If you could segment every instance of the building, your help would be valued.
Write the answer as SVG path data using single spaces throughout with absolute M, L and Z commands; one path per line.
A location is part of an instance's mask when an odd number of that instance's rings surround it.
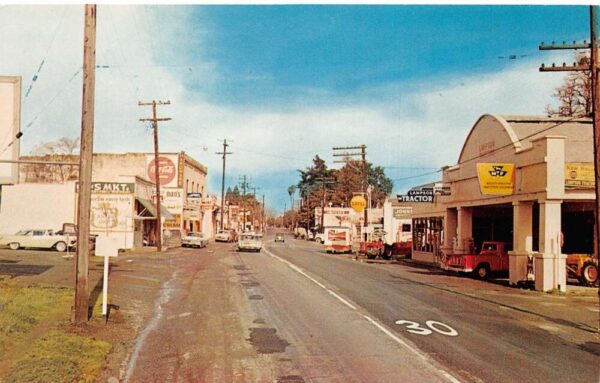
M 484 115 L 473 126 L 466 139 L 456 165 L 443 168 L 442 187 L 450 192 L 436 193 L 432 203 L 417 203 L 413 205 L 413 259 L 433 263 L 449 255 L 477 252 L 484 240 L 512 241 L 513 251 L 509 252 L 509 279 L 512 285 L 528 279 L 533 268 L 536 290 L 566 289 L 565 254 L 597 254 L 594 248 L 594 170 L 593 131 L 591 119 L 585 119 Z
M 155 243 L 157 205 L 155 191 L 155 162 L 153 153 L 95 153 L 92 174 L 92 212 L 91 233 L 117 236 L 125 249 Z M 4 196 L 0 210 L 0 232 L 13 232 L 29 225 L 25 216 L 36 217 L 49 210 L 58 209 L 60 214 L 45 214 L 47 219 L 52 219 L 52 228 L 76 220 L 76 189 L 78 170 L 76 165 L 25 164 L 20 167 L 19 184 L 3 187 Z M 214 199 L 206 196 L 206 183 L 207 169 L 183 152 L 175 153 L 160 153 L 159 158 L 159 178 L 161 186 L 160 202 L 163 231 L 167 237 L 176 240 L 186 231 L 203 231 L 212 236 L 214 231 Z M 60 161 L 78 163 L 80 157 L 76 155 L 21 156 L 22 160 Z M 13 197 L 23 193 L 29 196 L 19 210 L 13 209 L 20 204 Z M 51 188 L 57 194 L 51 202 L 46 195 Z

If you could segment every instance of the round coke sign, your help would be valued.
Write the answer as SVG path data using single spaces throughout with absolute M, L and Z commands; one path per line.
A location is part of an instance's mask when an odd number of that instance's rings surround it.
M 357 212 L 361 212 L 365 209 L 367 205 L 367 201 L 364 197 L 360 195 L 356 195 L 351 199 L 350 206 Z
M 174 162 L 169 158 L 160 156 L 158 157 L 159 163 L 159 181 L 160 185 L 167 185 L 171 183 L 174 179 L 177 174 L 177 168 Z M 149 178 L 152 182 L 156 182 L 155 169 L 155 159 L 152 159 L 148 165 L 147 173 Z

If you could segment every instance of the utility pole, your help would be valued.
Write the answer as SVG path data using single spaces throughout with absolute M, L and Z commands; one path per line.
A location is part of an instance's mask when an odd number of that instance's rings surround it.
M 240 181 L 241 181 L 241 186 L 243 190 L 242 200 L 243 214 L 243 232 L 247 231 L 246 230 L 246 190 L 249 186 L 247 182 L 247 176 L 243 175 Z
M 600 144 L 600 84 L 598 72 L 600 66 L 598 54 L 598 37 L 597 33 L 598 11 L 598 6 L 590 5 L 590 44 L 585 40 L 581 43 L 566 44 L 564 41 L 562 45 L 555 44 L 547 45 L 543 43 L 539 46 L 539 50 L 574 49 L 590 49 L 591 53 L 590 66 L 573 63 L 573 66 L 568 66 L 564 63 L 561 67 L 554 64 L 550 67 L 546 67 L 543 63 L 539 70 L 542 72 L 565 71 L 590 71 L 592 82 L 592 109 L 593 131 L 594 159 L 595 193 L 595 212 L 594 251 L 596 255 L 596 265 L 600 265 L 600 158 L 599 148 Z M 600 328 L 600 316 L 598 319 L 598 328 Z M 600 298 L 600 286 L 597 291 Z
M 81 324 L 88 319 L 88 274 L 90 219 L 93 150 L 94 111 L 95 77 L 96 9 L 96 5 L 85 4 L 84 44 L 83 75 L 82 118 L 80 152 L 79 183 L 77 220 L 77 246 L 75 266 L 76 267 L 75 296 L 74 308 L 72 314 L 72 323 Z
M 224 151 L 215 153 L 218 154 L 222 155 L 223 165 L 222 175 L 221 200 L 221 215 L 220 230 L 223 230 L 223 226 L 224 224 L 223 220 L 224 208 L 224 195 L 225 197 L 224 190 L 225 175 L 226 163 L 226 156 L 229 154 L 233 154 L 232 152 L 228 152 L 226 148 L 230 145 L 228 144 L 227 143 L 227 139 L 223 139 L 223 150 Z
M 263 234 L 265 231 L 265 196 L 266 195 L 262 194 L 262 212 L 261 216 L 262 230 Z
M 258 202 L 256 198 L 256 190 L 259 189 L 260 191 L 260 187 L 251 187 L 251 189 L 253 189 L 252 211 L 252 226 L 254 226 L 254 222 L 256 214 L 256 202 Z
M 333 147 L 334 152 L 333 157 L 341 157 L 345 158 L 342 160 L 332 161 L 335 163 L 344 163 L 352 167 L 351 161 L 360 161 L 361 163 L 361 192 L 363 195 L 368 184 L 368 177 L 366 157 L 366 145 L 363 144 L 358 146 L 340 147 Z M 364 209 L 364 225 L 367 226 L 368 224 L 367 219 L 368 221 L 367 209 Z M 339 151 L 341 150 L 360 150 L 360 152 L 336 152 L 334 151 Z M 352 159 L 357 156 L 360 156 L 360 160 Z
M 326 185 L 334 183 L 334 179 L 331 177 L 321 177 L 316 180 L 321 184 L 322 193 L 321 208 L 321 213 L 320 232 L 324 233 L 324 214 L 326 189 Z
M 156 105 L 170 105 L 170 101 L 158 101 L 154 100 L 150 102 L 138 102 L 138 106 L 152 106 L 153 116 L 152 118 L 140 118 L 139 121 L 144 122 L 151 121 L 153 125 L 154 139 L 154 150 L 155 172 L 156 205 L 157 214 L 156 219 L 156 239 L 157 251 L 162 251 L 161 213 L 161 206 L 160 202 L 161 198 L 160 189 L 159 155 L 158 138 L 158 121 L 168 121 L 172 118 L 157 118 Z

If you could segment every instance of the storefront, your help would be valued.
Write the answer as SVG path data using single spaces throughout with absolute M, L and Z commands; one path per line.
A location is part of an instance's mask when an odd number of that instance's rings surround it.
M 483 241 L 496 241 L 511 242 L 513 250 L 509 252 L 509 281 L 514 284 L 534 278 L 537 290 L 566 289 L 565 257 L 572 253 L 593 255 L 594 195 L 592 122 L 588 119 L 523 117 L 484 115 L 475 124 L 468 135 L 456 165 L 444 168 L 442 183 L 449 191 L 449 195 L 436 194 L 432 204 L 418 204 L 413 213 L 415 225 L 415 257 L 424 257 L 434 249 L 430 242 L 438 236 L 442 258 L 455 254 L 478 252 Z M 436 262 L 433 255 L 427 261 Z

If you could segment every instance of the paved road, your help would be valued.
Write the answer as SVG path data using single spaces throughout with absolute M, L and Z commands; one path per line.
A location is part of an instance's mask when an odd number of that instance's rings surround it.
M 268 248 L 274 257 L 248 260 L 254 268 L 261 268 L 263 263 L 268 264 L 271 258 L 288 262 L 301 273 L 323 285 L 322 289 L 330 290 L 356 308 L 354 315 L 357 321 L 368 322 L 360 317 L 366 314 L 390 331 L 389 337 L 396 336 L 412 345 L 441 364 L 442 368 L 461 381 L 501 382 L 514 381 L 541 382 L 600 382 L 600 365 L 598 336 L 596 332 L 597 303 L 588 304 L 585 317 L 576 320 L 558 319 L 552 315 L 529 308 L 541 304 L 556 310 L 566 308 L 570 302 L 561 297 L 545 297 L 537 294 L 493 299 L 477 292 L 477 286 L 489 289 L 483 282 L 450 276 L 436 275 L 429 270 L 421 271 L 417 268 L 392 265 L 374 265 L 357 262 L 346 257 L 327 255 L 317 245 L 292 240 L 285 244 L 270 244 Z M 413 355 L 408 347 L 398 346 L 395 353 L 403 357 Z M 340 299 L 333 297 L 329 310 L 320 311 L 320 315 L 329 315 Z M 426 325 L 427 321 L 436 321 L 432 325 L 437 331 Z M 498 292 L 503 293 L 511 289 L 498 287 Z M 398 320 L 411 321 L 397 325 Z
M 266 238 L 266 248 L 260 253 L 240 253 L 233 251 L 233 245 L 213 244 L 203 250 L 181 249 L 170 254 L 173 275 L 164 285 L 152 319 L 138 337 L 135 351 L 127 367 L 126 380 L 150 382 L 271 382 L 286 383 L 309 382 L 498 382 L 516 381 L 539 382 L 597 382 L 599 377 L 598 339 L 595 330 L 596 306 L 586 299 L 525 293 L 468 279 L 442 275 L 406 265 L 375 265 L 358 262 L 344 256 L 326 255 L 317 244 L 288 239 L 283 245 Z M 572 303 L 583 315 L 575 320 L 567 312 Z

